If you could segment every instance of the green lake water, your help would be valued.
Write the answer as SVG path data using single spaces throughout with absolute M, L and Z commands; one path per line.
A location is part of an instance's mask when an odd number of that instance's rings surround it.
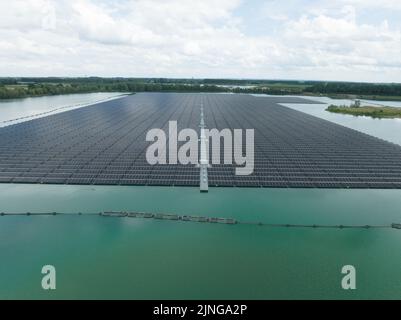
M 47 299 L 106 299 L 308 299 L 401 299 L 401 230 L 389 229 L 297 229 L 273 228 L 249 225 L 222 225 L 123 218 L 108 218 L 97 216 L 54 216 L 44 217 L 22 216 L 0 216 L 0 299 L 22 298 Z M 28 212 L 52 211 L 65 212 L 97 212 L 111 210 L 161 212 L 235 218 L 242 221 L 301 224 L 381 224 L 401 223 L 401 190 L 346 190 L 211 188 L 209 194 L 200 194 L 198 188 L 67 186 L 0 184 L 0 212 Z M 44 292 L 41 287 L 41 267 L 49 264 L 55 266 L 57 271 L 57 290 Z M 346 291 L 341 288 L 341 268 L 345 265 L 354 265 L 357 272 L 357 290 Z
M 350 298 L 401 298 L 401 231 L 393 229 L 357 229 L 353 230 L 325 229 L 282 229 L 245 225 L 221 225 L 92 216 L 58 216 L 52 217 L 14 216 L 0 218 L 0 298 L 70 298 L 205 299 Z M 274 223 L 360 224 L 387 224 L 400 221 L 401 191 L 355 190 L 310 190 L 215 188 L 208 194 L 200 194 L 197 188 L 115 187 L 0 185 L 0 200 L 2 211 L 12 212 L 69 211 L 96 212 L 106 210 L 136 210 L 237 218 L 241 220 Z M 57 290 L 48 293 L 41 289 L 41 267 L 47 264 L 55 265 L 57 272 Z M 341 267 L 350 264 L 357 268 L 357 290 L 349 292 L 341 289 Z

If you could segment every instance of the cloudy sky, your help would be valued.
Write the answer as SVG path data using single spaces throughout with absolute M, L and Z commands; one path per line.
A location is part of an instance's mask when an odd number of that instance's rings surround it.
M 401 82 L 401 0 L 201 0 L 0 0 L 0 76 L 70 76 L 187 77 L 339 80 L 385 82 Z

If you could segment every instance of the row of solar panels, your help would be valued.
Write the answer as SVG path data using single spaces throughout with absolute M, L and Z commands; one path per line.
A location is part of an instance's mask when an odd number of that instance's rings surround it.
M 387 189 L 397 189 L 401 188 L 401 183 L 385 182 L 347 181 L 329 181 L 325 180 L 312 182 L 308 181 L 259 181 L 257 182 L 249 180 L 218 180 L 209 182 L 209 186 L 222 187 L 254 187 L 277 188 L 364 188 Z M 0 183 L 21 183 L 44 184 L 58 184 L 81 185 L 132 185 L 155 186 L 192 186 L 196 187 L 200 184 L 197 180 L 179 179 L 170 179 L 166 180 L 158 179 L 124 179 L 116 180 L 106 179 L 76 178 L 71 178 L 67 180 L 55 178 L 42 178 L 42 179 L 26 177 L 20 177 L 8 178 L 0 177 Z
M 401 149 L 397 146 L 366 135 L 278 105 L 276 99 L 231 95 L 138 94 L 134 96 L 68 112 L 0 129 L 0 178 L 9 182 L 44 183 L 95 184 L 188 185 L 197 185 L 199 181 L 199 169 L 194 166 L 168 165 L 149 166 L 145 158 L 145 152 L 148 145 L 144 137 L 150 128 L 168 128 L 168 120 L 179 120 L 180 129 L 189 126 L 198 131 L 200 102 L 203 102 L 208 128 L 255 128 L 255 171 L 252 177 L 234 175 L 235 165 L 214 165 L 209 170 L 209 180 L 212 185 L 238 186 L 325 187 L 362 187 L 380 186 L 391 187 L 399 186 Z

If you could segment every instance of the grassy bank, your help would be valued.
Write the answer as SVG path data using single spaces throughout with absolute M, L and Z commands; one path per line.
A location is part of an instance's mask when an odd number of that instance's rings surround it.
M 330 105 L 326 110 L 330 112 L 335 113 L 345 114 L 357 116 L 366 116 L 374 118 L 401 118 L 401 108 L 393 107 L 375 107 L 371 106 L 355 107 L 340 106 Z

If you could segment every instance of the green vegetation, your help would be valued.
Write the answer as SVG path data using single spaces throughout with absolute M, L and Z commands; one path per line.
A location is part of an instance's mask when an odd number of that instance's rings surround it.
M 397 96 L 401 95 L 401 84 L 385 84 L 363 83 L 347 83 L 329 82 L 327 83 L 319 83 L 312 86 L 304 90 L 306 92 L 324 94 L 351 94 L 355 95 L 388 96 Z
M 382 100 L 401 100 L 401 84 L 379 84 L 332 82 L 306 81 L 274 80 L 210 79 L 179 79 L 157 78 L 101 78 L 97 77 L 77 78 L 54 78 L 0 78 L 0 99 L 7 99 L 37 96 L 79 93 L 106 92 L 158 92 L 162 91 L 173 92 L 216 92 L 237 93 L 282 95 L 327 96 L 336 98 Z
M 182 92 L 226 92 L 226 89 L 215 86 L 197 84 L 193 84 L 160 82 L 154 82 L 142 80 L 118 79 L 89 78 L 71 79 L 26 79 L 10 84 L 10 78 L 5 85 L 0 80 L 0 99 L 8 99 L 52 95 L 80 93 L 107 92 L 128 92 L 126 93 L 143 92 L 175 91 Z
M 339 106 L 331 105 L 325 110 L 327 111 L 335 113 L 347 114 L 357 116 L 368 116 L 374 118 L 401 118 L 401 108 L 395 107 L 385 107 L 363 106 L 359 107 L 353 106 L 350 107 L 346 106 Z

